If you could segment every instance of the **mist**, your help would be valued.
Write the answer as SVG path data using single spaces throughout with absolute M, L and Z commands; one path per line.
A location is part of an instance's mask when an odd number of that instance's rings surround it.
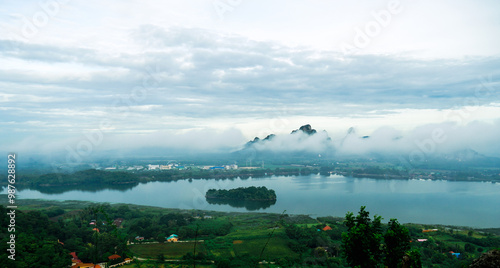
M 463 125 L 452 122 L 445 122 L 437 124 L 427 124 L 405 131 L 389 126 L 381 126 L 368 135 L 361 135 L 357 133 L 356 128 L 351 128 L 345 131 L 343 136 L 338 134 L 330 138 L 326 131 L 320 131 L 312 135 L 301 132 L 277 135 L 272 138 L 251 143 L 247 146 L 259 152 L 297 152 L 320 153 L 331 152 L 337 157 L 360 156 L 368 156 L 372 154 L 385 155 L 394 155 L 409 154 L 413 152 L 420 152 L 427 156 L 434 156 L 438 157 L 453 154 L 467 150 L 471 150 L 485 156 L 500 157 L 500 119 L 491 123 L 476 121 Z

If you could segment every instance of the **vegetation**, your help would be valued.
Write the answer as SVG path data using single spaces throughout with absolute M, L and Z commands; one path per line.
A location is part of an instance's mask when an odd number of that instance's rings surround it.
M 352 212 L 347 213 L 345 223 L 348 229 L 342 236 L 344 254 L 349 265 L 353 267 L 379 267 L 381 263 L 385 263 L 385 266 L 391 268 L 401 267 L 404 262 L 407 267 L 422 267 L 420 253 L 417 249 L 410 250 L 410 244 L 411 238 L 408 229 L 400 224 L 396 219 L 391 219 L 387 225 L 386 233 L 382 235 L 381 217 L 376 215 L 372 221 L 369 217 L 369 212 L 366 211 L 363 205 L 355 218 Z
M 403 225 L 393 218 L 385 225 L 378 216 L 370 218 L 367 209 L 363 206 L 357 215 L 347 213 L 346 218 L 322 217 L 316 219 L 302 215 L 283 215 L 260 213 L 231 213 L 169 209 L 119 204 L 112 205 L 72 201 L 68 202 L 24 200 L 20 199 L 16 219 L 16 263 L 9 262 L 6 249 L 0 255 L 0 267 L 64 267 L 70 264 L 71 257 L 68 252 L 75 252 L 82 261 L 95 263 L 107 260 L 107 256 L 117 254 L 123 257 L 137 257 L 143 259 L 125 267 L 193 267 L 193 262 L 198 267 L 353 267 L 357 265 L 363 267 L 400 267 L 404 262 L 407 267 L 465 267 L 473 263 L 494 263 L 497 252 L 491 250 L 500 247 L 500 238 L 491 233 L 465 228 L 410 224 Z M 165 237 L 176 233 L 182 243 L 166 243 Z M 0 222 L 7 227 L 7 215 L 4 207 L 0 207 Z M 5 228 L 0 233 L 0 242 L 6 245 L 8 234 Z M 94 220 L 98 223 L 99 233 L 93 231 L 94 225 L 88 224 Z M 439 231 L 426 233 L 421 230 L 435 228 Z M 112 224 L 117 219 L 123 219 L 119 225 Z M 450 251 L 461 253 L 458 257 L 449 253 Z M 136 236 L 144 237 L 143 241 L 136 240 Z M 483 259 L 475 261 L 484 253 Z
M 358 216 L 354 217 L 352 212 L 347 213 L 345 223 L 348 229 L 347 232 L 342 234 L 342 247 L 348 264 L 354 267 L 358 266 L 361 267 L 377 267 L 380 262 L 381 264 L 382 256 L 382 251 L 380 246 L 382 237 L 381 233 L 382 229 L 380 216 L 375 216 L 373 222 L 369 217 L 369 212 L 365 211 L 365 207 L 361 207 L 360 211 Z
M 269 200 L 276 200 L 276 195 L 274 190 L 268 189 L 264 186 L 260 187 L 250 186 L 252 187 L 242 187 L 234 189 L 227 190 L 221 189 L 220 190 L 214 189 L 209 189 L 206 194 L 206 199 L 219 199 L 240 200 L 256 200 L 260 201 Z
M 8 259 L 6 250 L 2 251 L 0 258 L 0 267 L 65 267 L 71 264 L 70 252 L 78 252 L 78 257 L 85 262 L 107 262 L 109 256 L 115 253 L 123 257 L 129 256 L 124 235 L 111 225 L 106 220 L 106 206 L 93 205 L 75 214 L 67 215 L 67 218 L 49 218 L 46 213 L 51 214 L 52 210 L 34 210 L 26 212 L 16 211 L 16 224 L 15 233 L 16 237 L 15 262 Z M 3 226 L 8 226 L 8 216 L 4 207 L 0 205 L 0 221 Z M 0 241 L 4 246 L 12 233 L 7 233 L 7 228 L 2 228 L 0 235 Z M 95 225 L 89 226 L 90 219 L 95 219 Z M 92 230 L 99 227 L 99 231 Z
M 130 245 L 130 249 L 132 253 L 143 258 L 148 258 L 152 259 L 157 258 L 157 260 L 160 254 L 164 260 L 165 258 L 165 253 L 167 254 L 169 259 L 182 259 L 183 256 L 189 253 L 193 253 L 194 247 L 195 242 L 187 242 L 185 243 L 164 243 L 142 244 L 136 244 Z M 208 254 L 203 243 L 200 243 L 200 245 L 197 245 L 197 252 L 203 254 Z
M 409 254 L 411 237 L 407 228 L 399 224 L 398 219 L 391 219 L 388 224 L 387 230 L 383 237 L 385 244 L 385 262 L 386 266 L 391 267 L 398 267 L 406 253 L 410 257 L 409 259 L 413 261 L 416 265 L 416 266 L 420 267 L 422 266 L 417 264 L 420 263 L 420 256 L 416 256 L 415 254 Z

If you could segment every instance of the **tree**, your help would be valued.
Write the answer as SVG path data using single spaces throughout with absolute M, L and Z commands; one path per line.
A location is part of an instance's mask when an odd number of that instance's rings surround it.
M 227 259 L 221 259 L 216 262 L 216 267 L 219 268 L 231 268 L 231 265 L 229 260 Z
M 366 206 L 361 206 L 358 216 L 354 217 L 353 212 L 348 212 L 344 223 L 347 227 L 349 231 L 342 233 L 342 245 L 346 259 L 349 265 L 353 267 L 361 267 L 365 268 L 374 267 L 378 267 L 381 262 L 382 256 L 382 252 L 380 245 L 382 236 L 381 231 L 381 216 L 374 216 L 373 222 L 369 217 L 369 212 L 365 211 Z
M 410 237 L 408 229 L 398 223 L 397 219 L 391 219 L 388 224 L 388 229 L 384 235 L 385 249 L 385 263 L 389 268 L 398 267 L 398 264 L 400 264 L 404 255 L 410 248 Z
M 420 268 L 422 267 L 421 256 L 420 251 L 417 249 L 415 248 L 411 250 L 406 252 L 404 257 L 403 258 L 403 267 L 406 268 Z
M 500 263 L 500 250 L 493 249 L 495 250 L 493 250 L 483 254 L 478 258 L 473 261 L 469 267 L 473 268 L 494 267 L 499 267 Z
M 464 245 L 464 249 L 466 252 L 473 253 L 477 250 L 476 249 L 471 243 L 467 243 Z

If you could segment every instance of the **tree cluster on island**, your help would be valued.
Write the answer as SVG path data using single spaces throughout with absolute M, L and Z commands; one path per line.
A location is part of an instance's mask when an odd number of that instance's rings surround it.
M 276 194 L 274 190 L 268 189 L 264 186 L 260 187 L 250 186 L 252 187 L 242 187 L 234 189 L 227 190 L 219 189 L 209 189 L 206 194 L 206 199 L 220 199 L 241 200 L 262 200 L 260 201 L 269 200 L 276 200 Z

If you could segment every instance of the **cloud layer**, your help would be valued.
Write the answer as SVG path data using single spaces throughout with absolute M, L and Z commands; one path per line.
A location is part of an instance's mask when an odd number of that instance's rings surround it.
M 393 17 L 391 22 L 363 53 L 342 53 L 337 44 L 352 41 L 356 27 L 363 27 L 373 19 L 372 11 L 378 12 L 388 6 L 386 1 L 378 1 L 366 6 L 346 2 L 305 4 L 300 1 L 276 2 L 272 4 L 253 1 L 236 6 L 221 19 L 208 1 L 198 1 L 194 4 L 151 2 L 151 6 L 133 0 L 125 3 L 101 4 L 95 1 L 67 3 L 60 2 L 59 9 L 46 10 L 36 3 L 11 3 L 0 10 L 0 37 L 0 145 L 3 150 L 28 150 L 53 151 L 76 146 L 88 133 L 103 132 L 105 139 L 98 147 L 103 150 L 145 146 L 184 147 L 206 150 L 218 148 L 235 148 L 275 120 L 291 122 L 301 116 L 301 123 L 324 121 L 316 127 L 343 133 L 349 122 L 364 118 L 386 118 L 379 126 L 361 129 L 365 136 L 381 126 L 391 126 L 373 133 L 370 140 L 345 140 L 340 151 L 362 151 L 385 150 L 383 144 L 394 135 L 431 123 L 457 124 L 449 138 L 488 151 L 487 142 L 498 144 L 497 136 L 477 132 L 478 141 L 464 137 L 474 120 L 482 127 L 496 134 L 498 114 L 500 110 L 500 56 L 494 48 L 499 41 L 491 27 L 498 19 L 492 1 L 472 6 L 464 1 L 437 4 L 425 0 L 418 4 L 402 1 L 404 12 Z M 429 9 L 433 5 L 446 6 L 448 11 L 478 11 L 465 14 L 471 20 L 468 27 L 449 28 L 444 34 L 455 43 L 453 57 L 436 57 L 446 40 L 435 32 L 460 21 L 454 16 Z M 300 25 L 286 15 L 288 5 L 314 16 L 300 17 Z M 418 10 L 428 14 L 429 21 L 437 21 L 440 15 L 447 17 L 446 25 L 423 23 Z M 443 119 L 427 118 L 425 111 L 438 111 L 446 114 Z M 33 21 L 34 16 L 44 12 L 49 14 L 47 24 Z M 30 37 L 23 33 L 30 22 L 36 31 Z M 433 51 L 434 57 L 420 57 L 419 49 Z M 266 24 L 255 20 L 255 14 L 261 14 Z M 343 126 L 329 125 L 335 120 L 344 122 Z M 436 27 L 424 34 L 421 29 L 431 26 Z M 396 114 L 405 120 L 391 121 Z M 486 113 L 470 112 L 471 107 Z M 329 41 L 333 49 L 323 49 Z M 413 134 L 403 133 L 410 141 Z M 330 32 L 331 38 L 320 38 Z M 344 14 L 356 14 L 354 19 Z M 290 131 L 282 126 L 282 132 Z

